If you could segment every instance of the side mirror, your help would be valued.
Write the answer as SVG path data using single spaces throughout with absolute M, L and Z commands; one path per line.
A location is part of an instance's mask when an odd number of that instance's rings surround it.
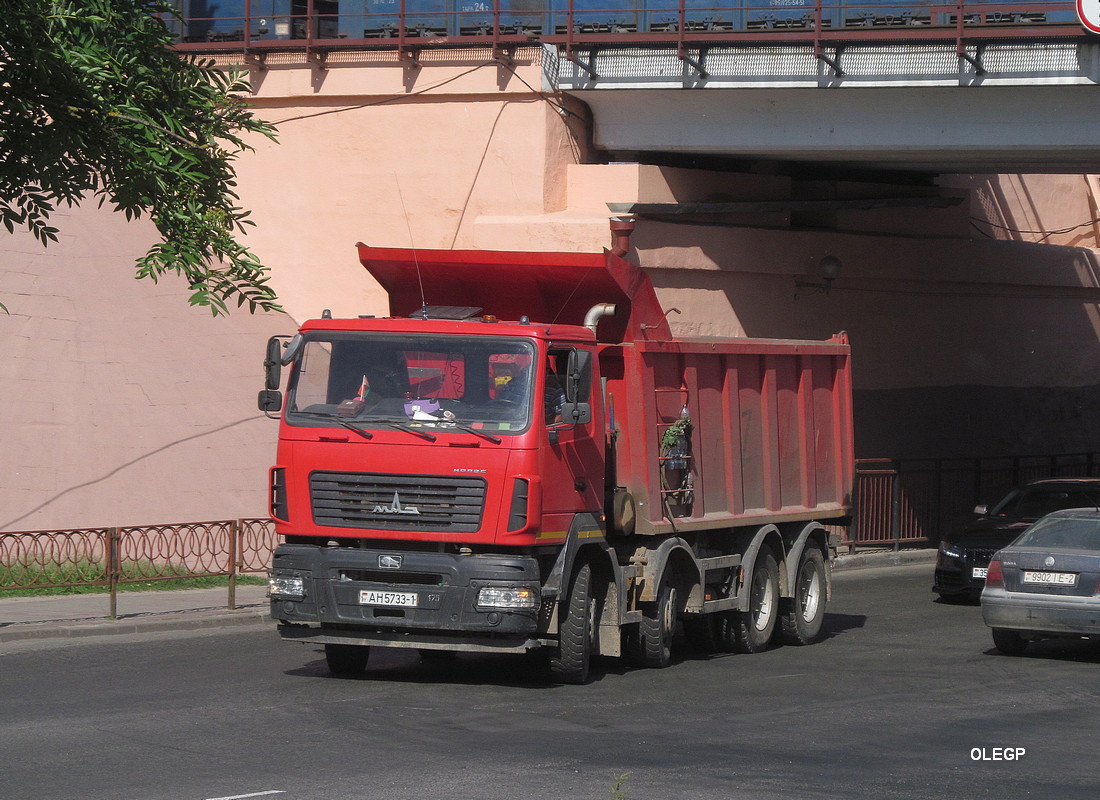
M 586 404 L 590 397 L 591 391 L 592 361 L 592 355 L 591 351 L 572 349 L 568 357 L 565 392 L 568 403 L 573 404 Z
M 268 413 L 276 413 L 280 411 L 282 407 L 282 393 L 276 390 L 265 389 L 259 392 L 258 401 L 258 410 Z
M 281 337 L 276 336 L 270 338 L 267 344 L 266 356 L 264 361 L 265 375 L 265 389 L 271 391 L 279 388 L 281 378 L 282 354 L 282 348 Z
M 579 424 L 587 424 L 591 422 L 592 416 L 591 405 L 587 403 L 571 402 L 567 401 L 562 407 L 561 418 L 563 423 L 574 425 Z

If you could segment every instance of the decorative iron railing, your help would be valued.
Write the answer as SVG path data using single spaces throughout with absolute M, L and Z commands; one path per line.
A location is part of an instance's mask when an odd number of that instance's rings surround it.
M 97 586 L 105 587 L 111 593 L 110 616 L 116 616 L 116 593 L 125 584 L 197 577 L 229 577 L 228 608 L 234 608 L 237 576 L 266 572 L 279 538 L 270 519 L 253 518 L 161 525 L 0 533 L 0 591 Z M 1016 485 L 1042 477 L 1100 476 L 1100 452 L 1064 455 L 973 459 L 911 460 L 866 459 L 857 462 L 852 521 L 848 528 L 836 528 L 847 548 L 935 544 L 943 532 L 967 520 L 976 504 L 995 501 Z
M 116 617 L 116 597 L 119 586 L 132 583 L 203 577 L 228 577 L 228 608 L 235 608 L 236 577 L 244 574 L 266 572 L 278 539 L 272 521 L 264 519 L 238 519 L 207 522 L 69 530 L 12 532 L 0 533 L 0 591 L 95 586 L 106 587 L 111 596 L 110 617 Z

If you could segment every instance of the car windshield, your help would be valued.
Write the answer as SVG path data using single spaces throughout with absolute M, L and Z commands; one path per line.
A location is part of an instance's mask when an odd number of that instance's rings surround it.
M 1027 529 L 1012 545 L 1016 546 L 1096 550 L 1100 550 L 1100 517 L 1057 516 L 1044 518 Z
M 1025 519 L 1037 519 L 1055 511 L 1074 508 L 1100 507 L 1100 490 L 1089 487 L 1078 487 L 1054 484 L 1025 486 L 1012 491 L 989 512 L 991 516 Z
M 308 334 L 300 357 L 296 360 L 288 389 L 287 422 L 293 425 L 333 427 L 347 423 L 364 430 L 409 429 L 427 432 L 452 429 L 495 434 L 516 434 L 528 428 L 532 415 L 534 344 L 528 340 L 493 337 L 414 335 L 373 333 L 315 332 Z

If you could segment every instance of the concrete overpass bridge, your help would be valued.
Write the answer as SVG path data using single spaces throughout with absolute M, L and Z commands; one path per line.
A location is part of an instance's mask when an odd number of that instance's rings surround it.
M 487 47 L 501 61 L 536 42 L 545 49 L 544 87 L 582 99 L 592 111 L 593 144 L 615 157 L 722 158 L 754 164 L 777 162 L 858 170 L 974 173 L 1093 172 L 1100 161 L 1100 39 L 1078 22 L 1075 3 L 1043 0 L 938 3 L 921 0 L 495 0 L 218 0 L 180 0 L 179 49 L 188 52 L 243 52 L 256 67 L 278 54 L 298 52 L 322 70 L 335 55 L 349 51 L 395 51 L 413 69 L 424 49 Z

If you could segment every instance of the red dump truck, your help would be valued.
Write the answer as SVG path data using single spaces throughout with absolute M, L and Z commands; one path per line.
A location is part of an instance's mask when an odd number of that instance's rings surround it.
M 757 652 L 777 640 L 803 644 L 818 638 L 829 593 L 829 564 L 838 539 L 824 525 L 842 525 L 850 512 L 853 460 L 849 345 L 843 333 L 827 341 L 674 337 L 646 273 L 627 262 L 621 237 L 601 254 L 403 250 L 359 246 L 360 261 L 388 292 L 393 316 L 310 320 L 293 336 L 269 341 L 260 409 L 281 413 L 277 463 L 270 471 L 271 514 L 284 541 L 276 550 L 269 578 L 272 614 L 283 639 L 323 645 L 330 670 L 344 674 L 364 671 L 371 647 L 416 648 L 424 659 L 445 658 L 459 651 L 513 653 L 543 650 L 557 681 L 584 683 L 594 655 L 625 657 L 638 666 L 665 667 L 679 626 L 695 646 L 714 651 Z M 280 390 L 280 367 L 290 367 L 285 398 Z

